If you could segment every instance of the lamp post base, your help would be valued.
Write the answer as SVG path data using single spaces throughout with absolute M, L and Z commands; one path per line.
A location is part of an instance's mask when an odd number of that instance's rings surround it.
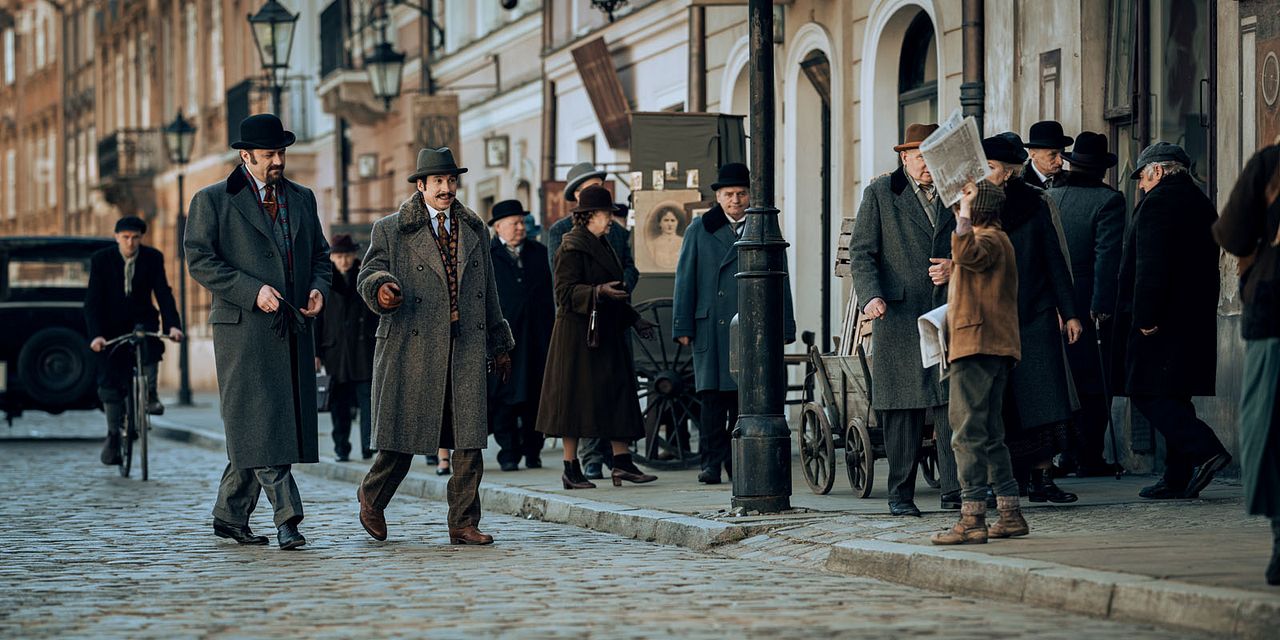
M 791 472 L 790 435 L 783 416 L 744 416 L 739 419 L 738 429 L 739 435 L 732 440 L 733 493 L 732 507 L 763 513 L 775 513 L 791 509 L 790 498 L 792 493 Z

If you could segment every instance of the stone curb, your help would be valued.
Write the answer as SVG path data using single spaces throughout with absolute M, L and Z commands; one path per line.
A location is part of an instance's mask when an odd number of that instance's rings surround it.
M 1050 562 L 991 555 L 969 551 L 876 540 L 851 540 L 832 545 L 788 540 L 785 535 L 771 536 L 766 526 L 735 525 L 707 519 L 501 485 L 481 486 L 481 500 L 486 511 L 591 529 L 640 540 L 704 551 L 721 547 L 727 556 L 776 562 L 778 556 L 813 561 L 830 572 L 874 578 L 957 595 L 987 597 L 1091 616 L 1250 638 L 1271 638 L 1280 624 L 1280 598 L 1246 590 L 1192 585 L 1138 575 L 1085 569 Z M 153 417 L 154 434 L 216 451 L 225 451 L 224 435 Z M 299 468 L 306 474 L 358 484 L 366 472 L 361 467 L 322 461 Z M 407 478 L 398 491 L 423 498 L 445 502 L 447 480 L 428 477 Z

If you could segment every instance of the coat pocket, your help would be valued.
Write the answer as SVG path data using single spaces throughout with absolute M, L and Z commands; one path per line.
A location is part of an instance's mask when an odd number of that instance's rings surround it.
M 379 322 L 374 334 L 375 339 L 384 339 L 389 337 L 390 331 L 390 323 L 386 318 L 382 318 Z
M 208 321 L 209 324 L 238 324 L 241 320 L 241 310 L 237 308 L 223 307 L 215 307 L 210 310 Z

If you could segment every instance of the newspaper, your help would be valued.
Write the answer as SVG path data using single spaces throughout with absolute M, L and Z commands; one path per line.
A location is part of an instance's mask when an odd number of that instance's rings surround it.
M 920 148 L 933 179 L 937 194 L 941 197 L 944 205 L 949 207 L 960 200 L 965 183 L 982 179 L 988 174 L 987 159 L 982 148 L 982 140 L 975 121 L 972 117 L 962 117 L 960 109 L 956 109 L 938 129 L 921 143 Z

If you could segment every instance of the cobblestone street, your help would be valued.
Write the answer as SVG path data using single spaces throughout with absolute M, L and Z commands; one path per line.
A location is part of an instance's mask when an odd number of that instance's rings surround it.
M 211 536 L 209 510 L 224 456 L 159 439 L 153 447 L 151 482 L 126 479 L 97 463 L 98 446 L 90 442 L 6 442 L 0 445 L 0 491 L 10 498 L 0 506 L 0 542 L 7 552 L 0 570 L 0 637 L 337 637 L 366 636 L 495 637 L 891 637 L 927 635 L 980 639 L 994 634 L 1027 637 L 1184 637 L 1188 634 L 949 596 L 877 581 L 704 554 L 564 526 L 488 515 L 483 528 L 498 537 L 495 547 L 464 548 L 447 545 L 444 505 L 406 496 L 397 499 L 388 512 L 392 541 L 371 542 L 356 522 L 353 485 L 297 474 L 309 514 L 301 529 L 310 542 L 301 552 L 283 552 L 273 547 L 240 547 Z M 264 499 L 251 524 L 262 533 L 274 533 Z

